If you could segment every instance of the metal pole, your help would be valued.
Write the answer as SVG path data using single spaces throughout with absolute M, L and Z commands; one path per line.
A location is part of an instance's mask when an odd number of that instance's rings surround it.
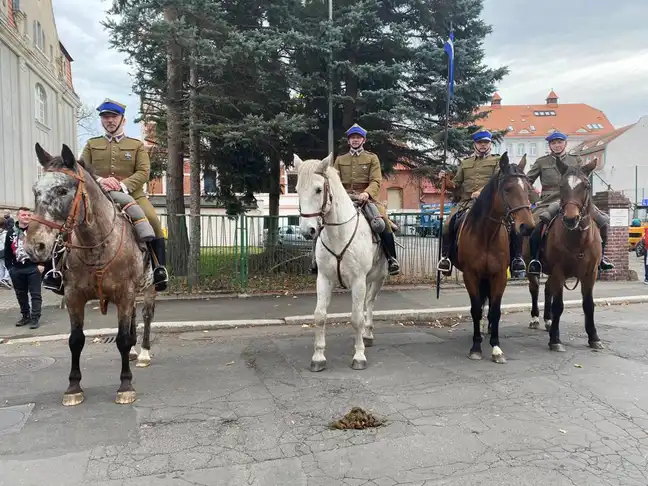
M 638 205 L 638 165 L 635 165 L 635 205 Z
M 329 154 L 334 154 L 334 140 L 333 117 L 333 52 L 331 48 L 329 63 L 329 74 L 328 99 L 329 103 L 328 110 L 328 150 Z M 333 15 L 333 0 L 328 0 L 329 20 L 330 29 L 332 27 Z

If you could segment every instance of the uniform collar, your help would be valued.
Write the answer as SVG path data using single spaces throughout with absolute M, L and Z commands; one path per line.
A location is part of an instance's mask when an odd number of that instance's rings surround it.
M 350 152 L 351 156 L 360 156 L 361 153 L 364 152 L 364 148 L 362 146 L 357 149 L 350 148 L 349 154 Z
M 491 154 L 491 150 L 489 150 L 484 154 L 481 153 L 476 150 L 474 152 L 474 156 L 476 160 L 484 159 L 490 156 Z
M 108 142 L 112 142 L 113 140 L 117 142 L 120 142 L 122 138 L 123 139 L 125 135 L 123 133 L 115 136 L 111 135 L 112 134 L 105 133 L 104 136 L 107 140 Z

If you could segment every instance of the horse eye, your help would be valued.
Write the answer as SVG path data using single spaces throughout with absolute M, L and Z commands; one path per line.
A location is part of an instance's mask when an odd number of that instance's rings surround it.
M 322 192 L 322 188 L 318 188 L 320 187 L 316 188 L 316 193 L 319 194 Z
M 59 196 L 64 196 L 68 194 L 68 190 L 65 188 L 59 187 L 61 188 L 57 188 L 56 193 Z

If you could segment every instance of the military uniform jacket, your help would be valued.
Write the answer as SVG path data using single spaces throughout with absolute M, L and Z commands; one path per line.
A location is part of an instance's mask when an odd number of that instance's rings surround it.
M 349 153 L 337 157 L 333 165 L 339 172 L 342 183 L 348 192 L 367 192 L 374 201 L 378 200 L 380 186 L 382 179 L 382 175 L 380 163 L 376 154 L 369 152 L 365 150 L 357 156 L 353 156 Z
M 551 153 L 537 159 L 527 174 L 527 178 L 532 186 L 539 177 L 542 185 L 541 197 L 538 206 L 545 206 L 555 201 L 559 200 L 560 192 L 559 188 L 562 177 L 557 167 L 556 157 Z M 572 166 L 579 165 L 582 160 L 578 157 L 566 154 L 562 160 L 568 166 Z
M 118 140 L 114 137 L 110 140 L 104 136 L 89 139 L 83 151 L 82 157 L 86 164 L 91 165 L 98 176 L 104 178 L 113 177 L 120 181 L 126 188 L 131 197 L 137 199 L 145 196 L 143 187 L 148 182 L 150 173 L 150 159 L 142 141 L 131 137 L 123 136 Z
M 459 197 L 459 205 L 463 206 L 472 200 L 472 194 L 477 191 L 481 191 L 488 182 L 491 177 L 499 170 L 499 165 L 500 155 L 490 155 L 482 159 L 473 155 L 461 161 L 457 172 L 452 180 L 455 194 Z

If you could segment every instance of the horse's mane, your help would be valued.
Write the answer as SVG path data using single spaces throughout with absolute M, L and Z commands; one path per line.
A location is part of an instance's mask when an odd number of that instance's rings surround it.
M 98 177 L 95 170 L 91 165 L 87 165 L 84 160 L 85 159 L 81 158 L 77 161 L 77 165 L 89 175 L 93 182 L 97 185 L 99 189 L 105 196 L 109 198 L 108 193 L 98 181 L 97 178 Z M 57 155 L 50 160 L 49 167 L 52 168 L 60 169 L 66 167 L 61 156 Z
M 509 164 L 507 173 L 502 173 L 502 171 L 498 169 L 491 177 L 488 182 L 481 191 L 479 196 L 471 208 L 466 217 L 466 224 L 473 224 L 489 217 L 492 207 L 492 203 L 496 194 L 499 189 L 500 183 L 506 174 L 524 174 L 522 170 L 515 164 Z
M 309 186 L 312 182 L 315 174 L 323 175 L 317 170 L 321 161 L 314 159 L 304 161 L 299 165 L 298 174 L 297 189 Z M 323 174 L 328 180 L 331 191 L 335 194 L 346 193 L 338 172 L 335 168 L 329 165 Z

